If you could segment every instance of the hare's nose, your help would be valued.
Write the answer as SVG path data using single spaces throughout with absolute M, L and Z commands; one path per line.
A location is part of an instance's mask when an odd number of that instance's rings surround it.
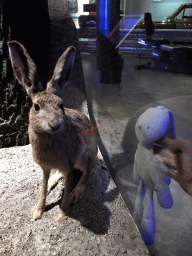
M 53 126 L 49 123 L 48 123 L 52 130 L 52 131 L 56 131 L 60 128 L 61 124 L 62 123 L 59 123 Z

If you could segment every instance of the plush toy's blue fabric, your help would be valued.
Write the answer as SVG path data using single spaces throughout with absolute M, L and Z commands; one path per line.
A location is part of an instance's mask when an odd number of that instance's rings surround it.
M 168 174 L 168 167 L 166 166 L 158 155 L 154 154 L 153 147 L 155 142 L 164 137 L 175 139 L 176 135 L 174 117 L 173 113 L 163 106 L 159 106 L 155 108 L 149 108 L 140 116 L 136 123 L 135 130 L 138 141 L 138 145 L 135 156 L 133 171 L 133 181 L 139 185 L 133 216 L 137 223 L 139 223 L 141 233 L 145 243 L 148 245 L 152 245 L 154 243 L 156 231 L 156 223 L 153 200 L 153 191 L 156 191 L 158 202 L 162 208 L 168 209 L 172 207 L 173 202 L 169 186 L 171 178 Z

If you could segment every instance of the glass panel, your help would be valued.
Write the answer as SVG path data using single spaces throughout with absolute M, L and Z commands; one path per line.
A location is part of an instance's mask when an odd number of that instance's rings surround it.
M 174 134 L 172 112 L 174 116 L 176 133 L 176 138 L 181 137 L 188 140 L 192 140 L 192 93 L 191 84 L 192 64 L 191 45 L 182 46 L 174 43 L 174 39 L 181 35 L 172 31 L 174 34 L 170 44 L 150 48 L 152 54 L 148 55 L 139 48 L 137 49 L 136 55 L 121 51 L 123 47 L 119 47 L 122 56 L 124 60 L 124 68 L 122 74 L 122 81 L 118 84 L 102 84 L 98 82 L 97 60 L 97 56 L 93 53 L 82 55 L 86 82 L 86 88 L 89 101 L 92 105 L 93 115 L 98 127 L 100 148 L 105 159 L 109 166 L 116 184 L 137 224 L 142 232 L 141 216 L 144 216 L 143 210 L 149 214 L 145 215 L 148 222 L 152 227 L 150 233 L 155 239 L 154 245 L 148 246 L 151 253 L 156 256 L 174 256 L 191 255 L 192 245 L 191 241 L 192 233 L 192 212 L 191 214 L 192 203 L 191 196 L 186 193 L 174 179 L 171 179 L 170 187 L 171 196 L 166 186 L 167 192 L 166 197 L 160 198 L 163 194 L 153 191 L 153 205 L 151 200 L 152 196 L 151 190 L 147 192 L 148 201 L 147 203 L 146 196 L 143 205 L 141 203 L 145 189 L 141 186 L 134 183 L 133 176 L 133 172 L 136 152 L 138 145 L 138 140 L 135 129 L 137 121 L 142 114 L 148 109 L 162 106 L 166 108 L 169 115 L 169 123 L 172 128 L 168 131 L 166 124 L 162 124 L 161 128 L 166 128 L 166 132 L 174 139 Z M 121 21 L 108 37 L 112 42 L 117 43 L 113 40 L 115 32 L 119 29 L 120 37 L 118 43 L 122 44 L 125 36 L 129 35 L 133 24 L 130 17 Z M 188 31 L 182 31 L 183 38 L 187 38 L 192 41 L 192 32 Z M 143 157 L 140 167 L 143 168 L 147 158 Z M 106 51 L 106 61 L 109 60 L 110 53 Z M 143 65 L 143 69 L 135 69 L 136 65 Z M 160 32 L 155 32 L 157 38 L 161 36 Z M 166 180 L 163 185 L 168 184 L 170 180 Z M 144 233 L 146 243 L 150 244 L 150 239 L 148 242 Z M 160 121 L 157 114 L 157 119 L 154 124 Z M 167 37 L 172 33 L 167 30 Z M 156 232 L 155 229 L 155 217 L 156 219 Z M 126 29 L 126 33 L 120 33 Z M 150 61 L 152 65 L 146 65 Z M 173 205 L 171 208 L 172 198 L 173 200 Z M 141 37 L 145 37 L 144 33 Z M 140 199 L 138 195 L 140 192 Z
M 184 12 L 184 17 L 187 18 L 191 18 L 192 16 L 192 8 L 186 8 Z
M 174 17 L 177 19 L 182 19 L 184 11 L 183 9 L 177 16 Z
M 178 73 L 179 74 L 156 70 L 143 69 L 139 71 L 134 69 L 134 66 L 138 64 L 145 64 L 148 60 L 152 62 L 151 58 L 140 58 L 132 56 L 123 53 L 124 63 L 124 67 L 121 84 L 111 85 L 97 83 L 97 76 L 96 57 L 93 53 L 89 55 L 83 55 L 84 64 L 89 67 L 85 72 L 87 91 L 92 94 L 93 111 L 94 117 L 98 126 L 99 133 L 104 147 L 101 147 L 104 157 L 109 156 L 113 169 L 112 168 L 113 177 L 129 209 L 135 218 L 136 223 L 140 227 L 141 222 L 135 212 L 135 207 L 138 191 L 138 187 L 133 180 L 133 173 L 134 159 L 137 148 L 138 140 L 135 133 L 135 126 L 138 119 L 146 110 L 152 107 L 163 106 L 172 111 L 175 118 L 176 132 L 178 137 L 192 140 L 192 115 L 191 76 Z M 157 198 L 157 194 L 154 190 L 153 200 L 156 220 L 156 230 L 155 243 L 149 247 L 150 252 L 160 256 L 190 255 L 192 247 L 191 243 L 192 231 L 192 216 L 191 212 L 192 204 L 191 196 L 184 192 L 177 182 L 172 179 L 170 186 L 174 206 L 169 209 L 165 209 L 159 205 Z

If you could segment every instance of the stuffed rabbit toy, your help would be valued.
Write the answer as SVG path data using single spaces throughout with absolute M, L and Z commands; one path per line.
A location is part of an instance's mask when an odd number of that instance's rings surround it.
M 156 191 L 158 201 L 161 207 L 167 209 L 172 208 L 173 202 L 169 187 L 172 178 L 168 174 L 168 168 L 158 154 L 154 154 L 154 143 L 164 137 L 175 139 L 176 138 L 174 118 L 173 113 L 163 106 L 157 106 L 159 107 L 147 109 L 139 118 L 136 123 L 135 128 L 136 136 L 138 140 L 138 146 L 136 151 L 133 169 L 133 181 L 139 185 L 133 216 L 135 220 L 140 223 L 140 228 L 142 236 L 146 244 L 149 245 L 153 244 L 156 232 L 156 224 L 153 200 L 153 190 Z
M 45 206 L 47 194 L 58 181 L 65 173 L 65 190 L 57 217 L 57 221 L 61 221 L 67 218 L 69 211 L 69 205 L 72 203 L 77 203 L 81 198 L 84 191 L 85 185 L 90 175 L 90 171 L 96 163 L 97 155 L 97 145 L 93 127 L 88 118 L 83 114 L 76 110 L 64 108 L 62 99 L 58 96 L 62 87 L 68 82 L 75 58 L 75 48 L 71 46 L 62 54 L 57 63 L 51 80 L 48 82 L 46 90 L 44 90 L 39 79 L 35 64 L 23 46 L 15 40 L 8 43 L 12 66 L 18 80 L 22 85 L 30 97 L 33 103 L 29 114 L 29 125 L 28 129 L 29 139 L 32 146 L 32 152 L 34 161 L 39 164 L 43 171 L 43 179 L 39 194 L 39 199 L 33 211 L 32 217 L 36 220 L 42 217 Z M 70 193 L 70 184 L 73 169 L 78 169 L 83 173 L 75 188 Z M 56 169 L 59 171 L 49 179 L 51 169 Z

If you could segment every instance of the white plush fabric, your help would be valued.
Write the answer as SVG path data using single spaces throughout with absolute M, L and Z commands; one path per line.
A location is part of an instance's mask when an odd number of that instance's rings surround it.
M 168 167 L 164 165 L 164 164 L 160 157 L 153 152 L 153 144 L 157 141 L 163 137 L 168 137 L 174 139 L 176 138 L 175 126 L 173 113 L 169 110 L 163 106 L 159 106 L 155 108 L 150 108 L 145 111 L 138 119 L 135 128 L 136 135 L 138 140 L 138 145 L 135 156 L 133 171 L 133 179 L 135 183 L 139 185 L 137 197 L 135 204 L 134 214 L 134 218 L 140 221 L 141 223 L 140 229 L 144 240 L 147 245 L 153 244 L 155 237 L 156 229 L 156 225 L 153 201 L 153 191 L 156 191 L 157 197 L 159 203 L 163 208 L 168 209 L 172 207 L 173 203 L 172 197 L 170 192 L 169 185 L 171 181 L 171 177 L 167 175 L 168 171 Z

